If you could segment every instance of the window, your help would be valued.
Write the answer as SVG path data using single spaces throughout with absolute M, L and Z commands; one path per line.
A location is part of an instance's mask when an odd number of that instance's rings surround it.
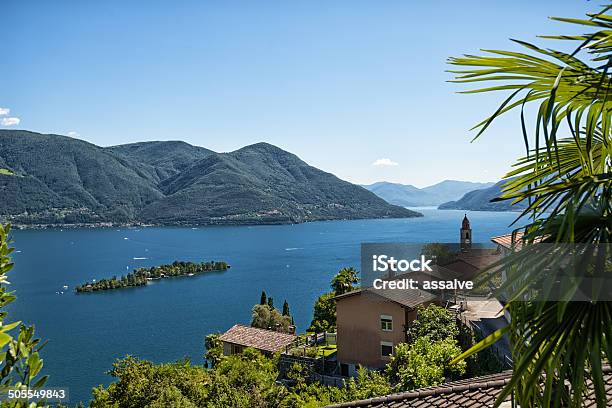
M 381 330 L 384 331 L 392 331 L 393 329 L 393 321 L 392 316 L 383 315 L 382 314 L 380 318 L 381 326 Z
M 381 357 L 390 357 L 393 353 L 393 343 L 389 342 L 381 342 Z

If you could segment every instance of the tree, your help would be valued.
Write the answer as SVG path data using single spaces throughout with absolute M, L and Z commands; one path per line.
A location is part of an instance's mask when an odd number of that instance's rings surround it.
M 475 83 L 480 86 L 465 92 L 470 93 L 501 91 L 510 92 L 493 114 L 475 126 L 477 139 L 501 116 L 511 111 L 520 111 L 520 122 L 517 126 L 525 144 L 526 154 L 507 175 L 508 179 L 498 200 L 528 203 L 516 221 L 524 234 L 522 249 L 507 257 L 498 265 L 506 271 L 508 279 L 504 285 L 511 322 L 464 354 L 463 358 L 482 349 L 508 333 L 513 354 L 514 368 L 512 378 L 498 398 L 497 404 L 513 393 L 519 406 L 579 406 L 588 383 L 592 384 L 598 407 L 607 405 L 602 365 L 612 361 L 612 302 L 595 299 L 590 302 L 565 301 L 572 299 L 579 287 L 567 288 L 562 301 L 552 299 L 536 302 L 525 300 L 524 294 L 558 281 L 557 270 L 549 267 L 560 258 L 553 253 L 541 255 L 540 262 L 548 268 L 536 268 L 531 254 L 536 242 L 596 244 L 612 242 L 612 189 L 611 164 L 612 120 L 611 79 L 612 55 L 611 6 L 606 6 L 600 13 L 589 14 L 587 19 L 552 18 L 590 30 L 587 34 L 544 37 L 551 40 L 576 41 L 574 52 L 568 53 L 516 40 L 525 52 L 494 50 L 483 56 L 468 55 L 449 59 L 450 64 L 457 66 L 455 83 Z M 533 106 L 535 123 L 530 127 L 525 111 Z M 583 266 L 573 278 L 583 279 L 588 268 Z M 602 250 L 601 254 L 609 262 L 610 254 Z
M 213 333 L 215 334 L 210 334 L 205 337 L 205 347 L 206 351 L 204 356 L 206 361 L 210 363 L 213 368 L 220 362 L 223 357 L 223 343 L 219 339 L 220 335 L 217 333 Z
M 412 389 L 437 385 L 445 381 L 457 378 L 465 372 L 466 363 L 462 360 L 452 364 L 453 359 L 461 354 L 461 350 L 457 344 L 456 340 L 450 337 L 433 342 L 427 336 L 418 338 L 413 344 L 400 343 L 395 348 L 395 353 L 386 369 L 386 373 L 391 383 L 395 385 L 395 390 L 404 391 Z
M 308 387 L 307 380 L 307 368 L 305 365 L 298 362 L 294 362 L 289 369 L 286 375 L 287 379 L 291 381 L 293 390 L 300 392 L 304 391 Z
M 343 268 L 335 275 L 330 284 L 332 292 L 326 293 L 318 297 L 314 304 L 313 317 L 309 330 L 319 333 L 335 329 L 336 321 L 336 306 L 334 297 L 349 292 L 355 289 L 354 285 L 359 282 L 358 272 L 352 267 Z
M 336 296 L 349 292 L 355 289 L 355 285 L 359 282 L 358 272 L 352 267 L 348 267 L 340 270 L 334 277 L 331 282 L 331 287 Z
M 229 408 L 238 407 L 270 407 L 279 406 L 281 401 L 288 393 L 284 387 L 276 384 L 278 374 L 276 358 L 267 358 L 253 348 L 246 348 L 241 354 L 229 356 L 222 361 L 210 374 L 210 381 L 206 384 L 207 402 L 206 407 L 225 407 Z
M 392 388 L 387 379 L 383 374 L 377 371 L 369 370 L 360 366 L 357 371 L 357 378 L 352 377 L 345 381 L 345 385 L 346 399 L 350 401 L 366 399 L 388 394 L 392 392 Z
M 265 291 L 262 290 L 261 296 L 260 299 L 260 305 L 265 305 L 267 302 L 267 297 Z
M 139 360 L 130 356 L 115 362 L 109 374 L 118 380 L 105 388 L 101 386 L 93 389 L 93 399 L 90 404 L 90 408 L 120 407 L 124 408 L 151 407 L 205 407 L 210 406 L 211 372 L 199 366 L 193 366 L 186 360 L 156 365 L 146 360 Z
M 272 297 L 268 297 L 267 302 L 268 307 L 272 309 L 274 308 L 274 304 L 273 299 Z
M 417 318 L 408 325 L 407 330 L 407 342 L 411 343 L 422 337 L 428 337 L 430 341 L 434 342 L 448 338 L 456 338 L 459 333 L 459 330 L 456 317 L 452 312 L 444 308 L 431 304 L 426 307 L 420 306 L 417 309 Z
M 265 305 L 258 305 L 253 306 L 252 313 L 252 319 L 251 326 L 264 329 L 278 330 L 286 333 L 290 333 L 289 327 L 291 324 L 291 318 L 288 316 L 283 316 L 278 310 Z
M 333 293 L 325 293 L 318 298 L 315 302 L 313 310 L 313 319 L 311 323 L 310 330 L 319 333 L 332 330 L 336 324 L 336 306 Z
M 49 376 L 38 377 L 43 367 L 43 361 L 40 357 L 40 350 L 42 346 L 39 339 L 34 338 L 34 326 L 25 326 L 18 321 L 14 322 L 6 322 L 8 314 L 5 308 L 16 299 L 14 292 L 9 292 L 7 287 L 8 283 L 7 274 L 13 267 L 10 256 L 13 250 L 9 245 L 10 225 L 3 226 L 0 223 L 0 348 L 0 382 L 3 386 L 22 387 L 42 387 Z M 19 326 L 19 334 L 14 338 L 9 332 Z M 26 402 L 17 402 L 15 406 L 27 406 Z
M 270 308 L 266 305 L 255 305 L 252 309 L 252 317 L 251 326 L 254 327 L 268 329 L 270 328 L 271 312 Z
M 289 307 L 287 300 L 285 300 L 283 306 L 282 315 L 285 316 L 290 316 L 290 312 Z

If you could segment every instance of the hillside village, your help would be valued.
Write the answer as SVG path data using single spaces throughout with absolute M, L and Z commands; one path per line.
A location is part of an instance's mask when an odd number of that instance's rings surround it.
M 419 318 L 419 314 L 430 305 L 441 307 L 451 312 L 459 323 L 467 327 L 481 339 L 508 323 L 503 312 L 502 301 L 487 294 L 470 297 L 420 291 L 373 290 L 370 286 L 354 289 L 334 297 L 336 312 L 335 330 L 321 333 L 309 332 L 297 336 L 292 325 L 288 331 L 252 327 L 236 324 L 219 337 L 225 356 L 238 354 L 247 348 L 253 348 L 269 356 L 280 354 L 279 364 L 280 380 L 287 381 L 285 375 L 296 362 L 306 366 L 310 380 L 329 385 L 341 386 L 347 378 L 358 376 L 360 367 L 377 371 L 384 370 L 392 360 L 397 347 L 407 342 L 407 329 Z M 460 225 L 458 240 L 462 250 L 451 260 L 435 266 L 431 276 L 441 279 L 451 276 L 463 279 L 472 279 L 481 271 L 499 260 L 516 245 L 517 236 L 507 235 L 491 237 L 492 248 L 472 248 L 472 227 L 466 215 Z M 508 370 L 513 366 L 507 341 L 501 340 L 495 347 L 493 352 L 499 371 Z M 508 377 L 507 372 L 498 373 L 482 379 L 493 378 L 505 381 Z M 401 279 L 400 275 L 389 279 Z M 478 394 L 469 398 L 480 398 Z

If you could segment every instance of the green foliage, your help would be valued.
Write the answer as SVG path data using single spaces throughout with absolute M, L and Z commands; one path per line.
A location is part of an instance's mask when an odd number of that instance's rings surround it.
M 375 371 L 370 371 L 364 368 L 359 368 L 357 378 L 350 378 L 346 380 L 345 386 L 341 388 L 325 386 L 317 383 L 312 383 L 308 384 L 306 380 L 304 367 L 299 364 L 294 364 L 288 374 L 294 384 L 291 388 L 291 394 L 284 398 L 279 406 L 284 407 L 298 408 L 307 407 L 319 407 L 335 403 L 358 400 L 382 395 L 390 393 L 392 390 L 384 375 Z
M 307 376 L 306 367 L 302 364 L 295 362 L 291 366 L 286 375 L 287 379 L 292 383 L 293 390 L 300 392 L 307 388 Z
M 237 408 L 318 407 L 347 400 L 348 396 L 344 389 L 324 386 L 317 383 L 307 384 L 302 366 L 292 367 L 290 374 L 294 381 L 294 386 L 290 389 L 276 383 L 278 375 L 276 358 L 267 358 L 254 349 L 247 348 L 241 354 L 224 357 L 212 370 L 192 365 L 187 361 L 182 361 L 155 365 L 147 361 L 139 360 L 129 356 L 116 362 L 109 374 L 117 379 L 107 387 L 100 386 L 94 389 L 90 408 L 190 407 L 223 408 Z
M 213 271 L 223 271 L 228 269 L 229 265 L 223 261 L 216 261 L 196 263 L 192 262 L 176 261 L 171 264 L 167 264 L 148 268 L 139 268 L 128 274 L 119 278 L 115 276 L 109 279 L 102 279 L 98 281 L 87 282 L 76 287 L 76 292 L 80 293 L 116 289 L 146 285 L 147 281 L 150 279 L 154 280 L 171 277 L 186 276 L 192 274 L 196 274 Z
M 358 272 L 352 267 L 348 267 L 340 270 L 334 277 L 331 282 L 331 287 L 333 291 L 336 296 L 349 292 L 355 289 L 355 285 L 359 282 Z
M 456 338 L 459 333 L 459 330 L 456 317 L 450 310 L 431 304 L 426 307 L 420 306 L 417 309 L 417 318 L 408 325 L 407 330 L 407 339 L 408 343 L 415 342 L 418 338 L 427 337 L 430 341 L 434 342 L 448 338 Z
M 204 356 L 206 361 L 210 363 L 213 368 L 220 362 L 223 357 L 223 343 L 219 339 L 220 335 L 217 333 L 213 334 L 210 334 L 205 337 L 205 347 L 206 351 Z
M 492 348 L 487 348 L 465 359 L 466 363 L 466 377 L 473 377 L 502 372 L 506 367 L 503 363 L 501 352 Z M 484 338 L 478 335 L 469 327 L 465 325 L 459 325 L 460 332 L 458 338 L 458 342 L 461 350 L 465 351 L 469 349 Z
M 272 309 L 274 308 L 274 304 L 273 299 L 272 297 L 268 297 L 267 302 L 268 307 Z
M 334 330 L 336 323 L 336 306 L 333 293 L 325 293 L 318 298 L 315 302 L 313 310 L 313 319 L 309 331 L 312 331 L 316 333 L 320 333 Z
M 290 315 L 289 305 L 286 299 L 283 304 L 282 315 L 285 316 L 290 316 Z
M 148 361 L 143 361 L 129 356 L 124 359 L 115 362 L 109 374 L 118 380 L 107 387 L 99 386 L 93 390 L 93 399 L 90 405 L 91 408 L 111 407 L 134 408 L 149 406 L 160 406 L 165 403 L 169 406 L 206 406 L 209 399 L 210 390 L 204 385 L 210 381 L 210 375 L 201 367 L 193 366 L 187 361 L 156 365 Z
M 39 376 L 43 367 L 43 362 L 39 353 L 42 347 L 39 339 L 34 338 L 34 327 L 24 325 L 19 322 L 7 322 L 8 313 L 5 308 L 16 299 L 14 292 L 7 291 L 8 280 L 6 275 L 13 267 L 10 256 L 13 250 L 9 245 L 9 239 L 10 227 L 0 225 L 0 348 L 0 390 L 10 387 L 42 387 L 49 376 Z M 19 334 L 15 338 L 10 332 L 19 326 Z M 27 404 L 20 402 L 16 402 L 10 406 L 22 407 Z
M 1 168 L 0 169 L 0 175 L 9 176 L 14 176 L 15 174 L 11 171 L 9 169 Z
M 260 305 L 265 305 L 267 302 L 267 297 L 266 292 L 262 290 L 261 296 L 260 299 Z
M 457 83 L 475 83 L 478 87 L 466 92 L 471 93 L 498 91 L 511 91 L 493 114 L 475 126 L 478 138 L 495 121 L 507 112 L 520 110 L 520 128 L 527 153 L 506 176 L 511 179 L 505 184 L 500 200 L 527 204 L 517 221 L 524 222 L 525 243 L 521 250 L 505 258 L 500 264 L 507 273 L 507 308 L 512 318 L 509 326 L 492 334 L 461 357 L 465 357 L 488 346 L 507 333 L 511 343 L 514 364 L 513 377 L 499 397 L 498 404 L 513 393 L 519 406 L 580 406 L 588 383 L 592 384 L 599 408 L 607 406 L 602 366 L 612 361 L 612 304 L 608 302 L 527 302 L 520 296 L 538 283 L 545 285 L 563 278 L 554 275 L 559 268 L 536 268 L 526 257 L 534 243 L 542 239 L 547 242 L 596 244 L 612 242 L 612 187 L 611 166 L 612 120 L 611 79 L 612 55 L 611 6 L 607 5 L 600 13 L 590 14 L 587 19 L 554 18 L 590 31 L 582 35 L 548 36 L 549 40 L 576 41 L 576 48 L 571 54 L 518 41 L 524 52 L 490 50 L 486 56 L 465 55 L 448 61 L 463 69 L 455 70 Z M 524 113 L 524 109 L 532 106 L 537 113 L 533 125 L 529 126 Z M 552 252 L 538 261 L 545 265 L 554 265 L 559 256 Z M 570 290 L 564 296 L 570 300 L 575 293 Z
M 460 361 L 456 364 L 450 362 L 460 355 L 463 350 L 467 350 L 474 345 L 474 334 L 472 329 L 458 320 L 452 312 L 444 308 L 432 304 L 425 307 L 420 306 L 417 310 L 417 318 L 407 326 L 407 344 L 396 345 L 395 354 L 385 370 L 389 381 L 399 390 L 406 390 L 414 388 L 435 385 L 467 373 L 471 376 L 488 374 L 501 371 L 502 366 L 498 357 L 491 351 L 483 351 L 471 357 L 465 361 Z
M 393 390 L 385 375 L 376 371 L 372 371 L 360 366 L 357 371 L 357 378 L 350 378 L 346 381 L 345 390 L 346 394 L 346 399 L 350 401 L 371 398 L 391 393 Z
M 252 317 L 251 326 L 264 329 L 278 330 L 286 333 L 290 332 L 289 326 L 291 325 L 291 320 L 290 316 L 283 316 L 278 310 L 267 305 L 256 304 L 252 310 Z
M 284 388 L 276 386 L 276 379 L 278 375 L 276 359 L 266 358 L 256 350 L 247 348 L 240 354 L 224 358 L 220 363 L 211 373 L 212 377 L 208 386 L 209 390 L 209 402 L 207 406 L 213 407 L 266 407 L 273 406 L 282 396 L 286 392 Z
M 462 353 L 455 339 L 449 337 L 442 340 L 433 341 L 427 337 L 421 337 L 411 344 L 400 343 L 395 348 L 395 354 L 391 358 L 391 362 L 387 365 L 386 372 L 390 380 L 395 386 L 396 390 L 401 391 L 436 385 L 449 380 L 456 379 L 465 372 L 466 362 L 462 361 L 451 363 L 454 358 Z
M 352 267 L 342 268 L 332 279 L 331 284 L 332 292 L 325 293 L 316 299 L 313 309 L 313 318 L 309 330 L 316 333 L 335 330 L 336 322 L 336 306 L 334 297 L 351 291 L 356 289 L 355 285 L 359 282 L 358 272 Z

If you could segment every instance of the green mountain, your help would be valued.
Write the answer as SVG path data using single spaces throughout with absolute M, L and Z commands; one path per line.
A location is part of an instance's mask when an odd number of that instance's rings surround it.
M 152 141 L 113 146 L 106 149 L 116 154 L 149 166 L 154 172 L 153 176 L 158 182 L 176 174 L 186 169 L 195 161 L 206 157 L 215 153 L 208 149 L 191 145 L 181 141 Z
M 362 186 L 389 202 L 389 203 L 406 207 L 425 206 L 436 206 L 445 202 L 458 199 L 468 192 L 477 189 L 485 188 L 493 185 L 495 183 L 481 183 L 451 180 L 446 180 L 436 184 L 421 189 L 414 186 L 396 183 L 384 182 L 379 182 L 369 185 Z
M 525 201 L 511 206 L 511 200 L 506 201 L 492 202 L 490 201 L 500 196 L 502 187 L 506 180 L 502 180 L 494 185 L 484 189 L 480 189 L 469 192 L 457 201 L 453 201 L 441 204 L 438 208 L 441 209 L 454 209 L 480 211 L 521 211 L 525 209 L 527 205 Z
M 0 130 L 0 190 L 3 198 L 0 202 L 0 219 L 19 224 L 111 223 L 191 224 L 235 224 L 290 223 L 320 220 L 399 217 L 414 217 L 420 214 L 387 203 L 368 191 L 308 165 L 296 156 L 269 144 L 260 143 L 229 153 L 218 153 L 182 142 L 145 142 L 104 148 L 80 140 L 58 135 L 46 135 L 25 131 Z

